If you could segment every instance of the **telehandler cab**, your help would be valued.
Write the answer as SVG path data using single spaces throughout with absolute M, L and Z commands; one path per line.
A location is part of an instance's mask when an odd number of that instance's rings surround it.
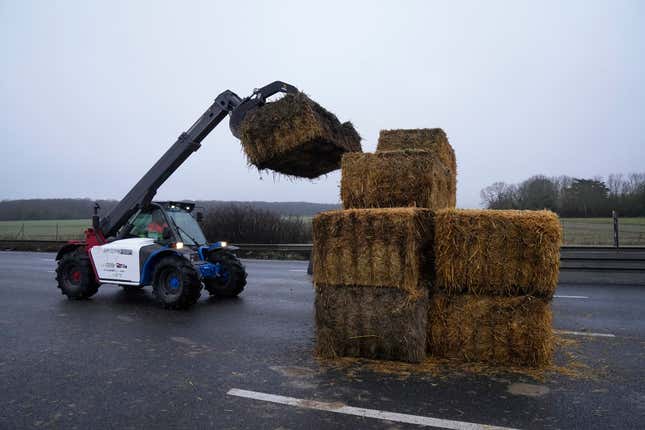
M 229 126 L 234 136 L 239 138 L 241 124 L 246 114 L 265 103 L 267 98 L 278 93 L 297 93 L 298 89 L 288 84 L 277 81 L 253 91 L 252 96 L 242 99 L 229 90 L 222 92 L 205 112 L 165 153 L 114 208 L 105 217 L 99 217 L 97 204 L 91 227 L 85 231 L 85 240 L 68 242 L 58 251 L 56 277 L 61 293 L 71 299 L 85 299 L 95 294 L 102 283 L 118 284 L 128 290 L 150 285 L 158 302 L 166 308 L 177 309 L 188 308 L 198 300 L 203 286 L 211 295 L 222 297 L 235 297 L 245 288 L 247 275 L 244 266 L 234 253 L 236 248 L 222 241 L 209 245 L 198 223 L 192 215 L 194 204 L 185 202 L 153 202 L 152 199 L 161 185 L 189 156 L 201 146 L 201 141 L 230 113 Z

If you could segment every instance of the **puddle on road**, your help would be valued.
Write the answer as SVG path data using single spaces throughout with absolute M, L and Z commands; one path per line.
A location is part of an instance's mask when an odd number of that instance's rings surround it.
M 185 337 L 174 336 L 169 338 L 171 340 L 178 343 L 191 346 L 195 346 L 196 344 L 195 342 L 190 339 Z
M 310 378 L 315 376 L 316 372 L 312 369 L 306 367 L 296 366 L 270 366 L 270 369 L 286 377 L 301 378 Z
M 507 391 L 511 394 L 516 395 L 520 395 L 532 397 L 539 397 L 547 394 L 551 391 L 547 386 L 543 385 L 520 383 L 513 383 L 508 386 Z
M 287 378 L 288 378 L 288 385 L 300 389 L 315 389 L 319 386 L 313 380 L 317 372 L 310 368 L 298 366 L 270 366 L 269 368 L 273 371 Z

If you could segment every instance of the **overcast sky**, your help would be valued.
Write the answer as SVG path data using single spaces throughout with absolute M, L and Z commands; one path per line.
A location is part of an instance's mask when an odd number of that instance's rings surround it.
M 447 133 L 458 160 L 458 206 L 480 206 L 479 189 L 496 181 L 517 182 L 533 174 L 589 176 L 644 170 L 645 154 L 645 2 L 633 1 L 481 1 L 477 2 L 383 1 L 200 1 L 0 1 L 0 199 L 44 197 L 121 198 L 182 132 L 188 128 L 222 90 L 230 89 L 242 96 L 275 79 L 296 85 L 344 121 L 351 120 L 364 139 L 363 149 L 373 152 L 380 129 L 442 127 Z M 339 202 L 339 171 L 312 182 L 286 180 L 248 168 L 239 144 L 223 122 L 160 190 L 157 199 L 200 199 Z

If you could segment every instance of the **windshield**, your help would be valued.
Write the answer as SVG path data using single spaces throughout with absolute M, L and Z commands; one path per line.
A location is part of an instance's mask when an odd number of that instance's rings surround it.
M 188 245 L 205 245 L 207 241 L 200 227 L 195 219 L 187 212 L 182 209 L 176 207 L 174 208 L 167 208 L 166 211 L 167 215 L 173 220 L 176 225 L 178 234 L 180 235 L 182 242 Z

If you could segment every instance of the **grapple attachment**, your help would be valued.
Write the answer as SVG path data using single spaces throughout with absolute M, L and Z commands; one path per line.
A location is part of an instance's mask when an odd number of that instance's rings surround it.
M 232 134 L 239 139 L 241 139 L 241 125 L 247 114 L 262 106 L 266 103 L 266 99 L 278 93 L 292 94 L 296 94 L 299 92 L 297 88 L 289 84 L 280 81 L 276 81 L 261 88 L 254 90 L 253 94 L 242 101 L 230 114 L 230 119 L 229 124 Z
M 260 170 L 267 169 L 287 175 L 308 178 L 314 178 L 340 168 L 341 157 L 344 153 L 361 151 L 360 137 L 350 122 L 341 123 L 336 116 L 325 109 L 292 86 L 278 82 L 256 91 L 252 97 L 243 101 L 231 114 L 230 124 L 233 134 L 240 139 L 249 162 Z M 278 92 L 287 93 L 284 97 L 275 101 L 266 102 L 267 97 Z

